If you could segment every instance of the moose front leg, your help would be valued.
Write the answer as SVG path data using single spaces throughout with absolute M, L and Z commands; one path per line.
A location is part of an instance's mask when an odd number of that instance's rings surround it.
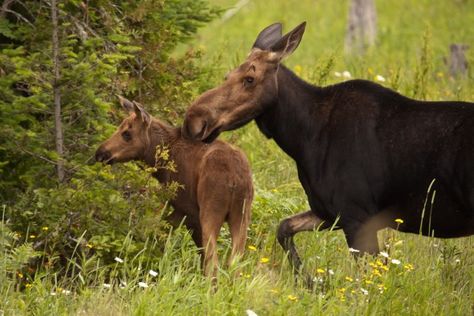
M 319 227 L 319 228 L 324 229 L 329 227 L 328 225 L 324 225 L 324 221 L 315 215 L 313 211 L 309 210 L 309 211 L 304 212 L 285 219 L 279 225 L 277 233 L 277 238 L 280 244 L 287 253 L 289 260 L 293 267 L 296 273 L 299 273 L 301 268 L 301 260 L 298 254 L 292 237 L 297 233 L 303 231 L 312 231 Z

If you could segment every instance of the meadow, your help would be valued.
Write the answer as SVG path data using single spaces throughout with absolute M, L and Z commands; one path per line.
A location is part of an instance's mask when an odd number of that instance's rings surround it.
M 474 315 L 474 237 L 455 239 L 438 239 L 386 230 L 379 232 L 379 243 L 384 250 L 377 256 L 354 260 L 340 231 L 309 232 L 297 234 L 295 241 L 307 271 L 314 277 L 315 287 L 311 291 L 295 279 L 285 256 L 274 235 L 279 221 L 286 217 L 309 209 L 306 197 L 297 178 L 294 163 L 271 140 L 267 140 L 252 123 L 239 130 L 225 133 L 220 137 L 243 149 L 251 162 L 255 187 L 255 197 L 246 254 L 236 266 L 220 268 L 216 291 L 201 273 L 198 253 L 186 229 L 171 230 L 165 239 L 164 254 L 156 266 L 145 260 L 143 254 L 160 241 L 151 239 L 145 248 L 134 257 L 118 257 L 113 270 L 122 282 L 111 282 L 100 267 L 91 265 L 86 261 L 69 263 L 67 277 L 58 278 L 55 274 L 36 275 L 25 289 L 16 288 L 14 283 L 7 285 L 0 307 L 0 315 L 243 315 L 251 312 L 262 315 Z M 344 53 L 344 38 L 349 1 L 327 1 L 293 0 L 272 2 L 257 0 L 249 2 L 228 19 L 217 19 L 200 30 L 196 38 L 178 48 L 174 53 L 177 57 L 190 47 L 203 52 L 203 65 L 214 67 L 216 85 L 226 73 L 243 61 L 259 31 L 276 20 L 282 22 L 286 32 L 304 20 L 308 23 L 301 45 L 285 64 L 304 79 L 316 85 L 328 85 L 352 78 L 372 80 L 410 97 L 428 100 L 457 100 L 474 101 L 473 70 L 466 77 L 450 78 L 444 59 L 449 56 L 449 44 L 461 42 L 472 46 L 466 53 L 470 65 L 474 65 L 474 2 L 469 0 L 450 0 L 436 1 L 422 0 L 376 1 L 378 17 L 378 43 L 363 56 L 349 56 Z M 229 230 L 223 228 L 219 242 L 221 259 L 229 250 Z M 236 1 L 216 0 L 211 2 L 229 9 Z M 125 239 L 122 246 L 126 254 L 131 241 Z M 70 285 L 79 279 L 85 280 L 80 288 Z

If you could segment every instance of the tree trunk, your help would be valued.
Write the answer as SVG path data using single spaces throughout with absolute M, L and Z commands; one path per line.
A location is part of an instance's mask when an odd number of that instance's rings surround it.
M 376 29 L 376 10 L 374 0 L 351 0 L 348 20 L 348 24 L 346 33 L 345 46 L 347 53 L 363 54 L 369 46 L 372 46 L 375 42 L 377 30 Z
M 463 44 L 451 44 L 450 47 L 449 68 L 449 72 L 451 76 L 456 77 L 460 75 L 462 76 L 466 76 L 468 71 L 468 63 L 465 55 L 465 51 L 470 47 Z
M 61 98 L 59 82 L 60 82 L 60 61 L 59 57 L 58 16 L 57 4 L 56 0 L 51 0 L 51 16 L 53 28 L 52 29 L 52 46 L 54 75 L 53 84 L 53 90 L 55 114 L 55 138 L 56 150 L 59 158 L 57 162 L 57 174 L 59 182 L 63 182 L 65 177 L 64 164 L 64 147 L 63 132 L 61 110 Z

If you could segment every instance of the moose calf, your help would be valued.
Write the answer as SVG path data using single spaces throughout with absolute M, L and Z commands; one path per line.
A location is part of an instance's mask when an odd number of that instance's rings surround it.
M 153 117 L 139 104 L 120 97 L 121 106 L 130 114 L 120 125 L 115 133 L 98 148 L 95 157 L 97 161 L 109 164 L 134 160 L 141 160 L 153 168 L 158 163 L 155 158 L 156 146 L 161 145 L 169 147 L 170 158 L 176 165 L 176 172 L 160 169 L 153 174 L 162 184 L 175 181 L 184 186 L 178 190 L 176 197 L 170 203 L 175 210 L 166 219 L 173 225 L 179 224 L 184 218 L 184 223 L 191 233 L 196 246 L 202 249 L 204 274 L 215 277 L 218 262 L 216 248 L 217 237 L 224 222 L 228 222 L 232 240 L 232 248 L 229 263 L 244 250 L 250 218 L 250 212 L 253 195 L 253 188 L 249 164 L 244 154 L 239 150 L 222 141 L 216 141 L 211 144 L 186 140 L 181 136 L 181 128 L 173 127 Z

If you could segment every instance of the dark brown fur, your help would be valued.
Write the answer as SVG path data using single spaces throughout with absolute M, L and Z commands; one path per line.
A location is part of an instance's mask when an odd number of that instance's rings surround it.
M 154 175 L 162 184 L 175 181 L 185 187 L 178 190 L 176 198 L 171 201 L 174 211 L 167 219 L 172 225 L 177 225 L 183 221 L 190 231 L 197 246 L 203 249 L 203 265 L 205 274 L 215 276 L 218 262 L 216 247 L 217 237 L 224 222 L 228 223 L 232 239 L 232 250 L 229 260 L 229 264 L 237 256 L 241 255 L 244 250 L 250 218 L 250 210 L 253 197 L 253 190 L 250 167 L 245 156 L 241 151 L 222 141 L 217 141 L 210 144 L 189 141 L 182 138 L 180 128 L 173 127 L 151 116 L 138 104 L 121 98 L 121 103 L 131 114 L 121 124 L 116 132 L 97 149 L 96 160 L 106 163 L 124 162 L 132 160 L 142 160 L 152 167 L 156 165 L 155 157 L 156 147 L 160 145 L 169 147 L 170 157 L 176 165 L 177 173 L 160 168 Z

